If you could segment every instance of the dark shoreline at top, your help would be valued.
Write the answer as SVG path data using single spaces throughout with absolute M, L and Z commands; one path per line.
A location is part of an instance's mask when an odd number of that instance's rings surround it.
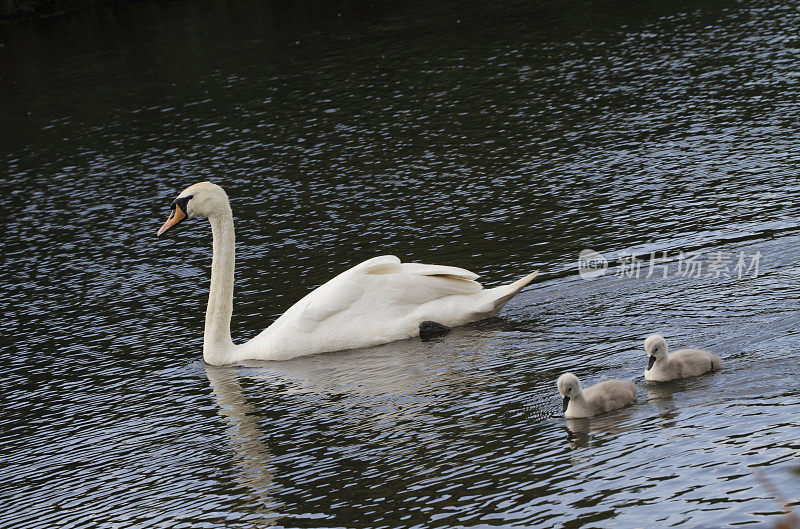
M 50 19 L 71 15 L 87 9 L 106 7 L 115 4 L 136 2 L 140 0 L 0 0 L 0 24 L 7 25 Z

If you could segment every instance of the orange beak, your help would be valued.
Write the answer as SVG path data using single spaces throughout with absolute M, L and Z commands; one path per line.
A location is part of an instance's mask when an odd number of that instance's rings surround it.
M 166 221 L 161 227 L 158 231 L 157 236 L 160 236 L 167 231 L 179 223 L 186 218 L 186 214 L 184 213 L 182 209 L 179 205 L 175 205 L 169 217 Z

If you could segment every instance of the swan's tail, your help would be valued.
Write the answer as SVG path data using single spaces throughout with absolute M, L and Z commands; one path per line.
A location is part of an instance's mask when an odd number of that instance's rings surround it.
M 513 283 L 489 289 L 485 292 L 489 295 L 487 309 L 485 318 L 493 316 L 501 310 L 506 303 L 532 281 L 538 275 L 538 270 L 530 274 Z

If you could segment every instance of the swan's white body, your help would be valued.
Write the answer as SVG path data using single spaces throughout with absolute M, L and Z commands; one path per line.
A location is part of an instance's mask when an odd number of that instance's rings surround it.
M 226 194 L 219 186 L 206 182 L 191 186 L 182 192 L 176 201 L 183 200 L 184 215 L 175 220 L 177 209 L 158 233 L 162 233 L 187 217 L 207 216 L 212 226 L 213 250 L 211 281 L 204 336 L 204 360 L 211 365 L 235 364 L 246 360 L 283 360 L 311 354 L 373 346 L 419 335 L 420 322 L 433 321 L 448 326 L 455 326 L 493 316 L 517 293 L 535 277 L 536 271 L 514 283 L 487 290 L 474 280 L 479 276 L 469 271 L 455 267 L 401 262 L 395 255 L 372 258 L 340 274 L 310 293 L 292 306 L 270 326 L 248 342 L 238 345 L 233 344 L 230 333 L 233 299 L 235 240 L 232 212 Z
M 618 409 L 633 404 L 637 398 L 635 385 L 629 381 L 617 379 L 603 381 L 590 387 L 583 389 L 578 378 L 573 373 L 564 373 L 559 378 L 557 382 L 558 389 L 565 402 L 564 414 L 566 418 L 586 418 Z
M 699 349 L 681 349 L 669 354 L 667 342 L 662 336 L 655 334 L 647 338 L 644 345 L 648 358 L 648 366 L 644 372 L 645 380 L 662 382 L 684 378 L 699 376 L 708 372 L 713 372 L 722 368 L 722 363 L 720 357 L 707 351 Z

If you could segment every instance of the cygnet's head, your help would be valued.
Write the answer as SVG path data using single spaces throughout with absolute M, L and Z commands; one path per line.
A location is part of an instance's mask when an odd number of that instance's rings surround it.
M 185 218 L 200 217 L 212 217 L 220 212 L 231 211 L 227 195 L 221 187 L 210 182 L 201 182 L 190 186 L 183 190 L 171 204 L 172 212 L 167 220 L 158 231 L 159 236 L 181 223 Z
M 668 353 L 668 347 L 665 339 L 661 336 L 657 334 L 653 334 L 644 341 L 644 347 L 648 357 L 648 364 L 646 370 L 650 370 L 657 360 L 667 359 Z
M 557 387 L 559 392 L 563 398 L 563 411 L 566 411 L 569 404 L 570 399 L 576 397 L 581 394 L 582 390 L 581 384 L 577 376 L 571 373 L 564 373 L 557 379 Z

